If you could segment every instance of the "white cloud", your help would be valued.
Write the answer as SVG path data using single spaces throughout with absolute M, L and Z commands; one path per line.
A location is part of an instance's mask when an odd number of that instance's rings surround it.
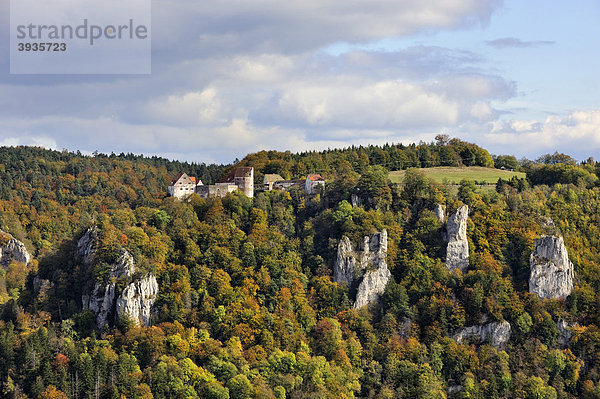
M 240 82 L 247 84 L 259 85 L 270 84 L 274 82 L 280 82 L 290 78 L 290 74 L 298 70 L 298 66 L 295 65 L 295 61 L 298 61 L 300 57 L 285 56 L 277 54 L 263 54 L 252 57 L 244 56 L 238 56 L 233 60 L 231 68 L 231 77 Z
M 553 115 L 548 117 L 543 121 L 522 121 L 518 120 L 498 121 L 491 124 L 488 132 L 481 134 L 480 139 L 484 140 L 487 145 L 503 150 L 507 153 L 516 153 L 524 156 L 535 157 L 543 153 L 551 153 L 556 151 L 569 153 L 582 159 L 600 153 L 600 110 L 584 110 L 573 112 L 564 116 Z
M 165 99 L 151 101 L 147 107 L 148 113 L 147 118 L 155 121 L 174 126 L 194 126 L 200 124 L 214 125 L 223 122 L 222 115 L 222 105 L 217 90 L 213 87 L 209 87 L 200 92 L 193 91 L 180 95 L 170 95 Z
M 356 52 L 335 57 L 323 54 L 306 53 L 297 55 L 267 54 L 195 61 L 153 78 L 163 87 L 160 91 L 143 79 L 90 82 L 78 85 L 43 86 L 9 86 L 11 101 L 6 101 L 4 125 L 12 120 L 11 136 L 26 130 L 39 134 L 52 134 L 60 145 L 74 149 L 157 154 L 178 154 L 184 159 L 202 154 L 206 159 L 229 161 L 250 151 L 265 149 L 296 150 L 335 147 L 357 144 L 407 141 L 409 137 L 427 138 L 445 129 L 458 128 L 466 122 L 491 122 L 497 117 L 490 101 L 505 98 L 512 89 L 512 84 L 472 67 L 476 60 L 468 54 L 447 49 L 418 47 L 394 53 Z M 29 119 L 23 109 L 9 104 L 23 104 L 31 95 L 44 100 L 37 111 L 37 118 Z M 96 94 L 83 96 L 77 104 L 72 102 L 79 90 Z M 443 59 L 451 60 L 447 67 Z
M 199 1 L 187 0 L 156 0 L 153 4 L 154 21 L 153 38 L 157 49 L 173 53 L 184 51 L 193 57 L 205 57 L 217 54 L 260 53 L 297 53 L 316 49 L 340 41 L 355 43 L 411 34 L 424 30 L 445 29 L 475 24 L 487 24 L 493 10 L 500 4 L 500 0 L 425 0 L 416 2 L 412 0 L 372 0 L 367 2 L 360 0 L 306 0 L 300 1 L 258 0 L 250 2 L 243 0 Z
M 278 105 L 282 114 L 295 119 L 301 124 L 344 127 L 367 128 L 395 127 L 436 126 L 456 123 L 458 116 L 458 106 L 455 101 L 437 93 L 429 92 L 419 85 L 398 81 L 383 81 L 371 83 L 363 83 L 342 79 L 338 82 L 304 82 L 284 88 Z
M 525 41 L 517 38 L 511 37 L 507 37 L 485 42 L 490 46 L 501 49 L 508 48 L 531 48 L 552 45 L 556 43 L 553 41 Z
M 58 149 L 56 141 L 53 138 L 45 136 L 24 136 L 23 135 L 16 137 L 5 137 L 0 140 L 0 146 L 35 146 L 42 147 L 48 149 Z
M 353 0 L 257 1 L 235 0 L 209 1 L 184 0 L 155 0 L 153 4 L 153 75 L 149 77 L 0 77 L 0 145 L 42 143 L 54 148 L 157 154 L 195 161 L 229 161 L 261 148 L 298 151 L 359 144 L 429 140 L 442 131 L 488 146 L 494 153 L 502 149 L 521 155 L 550 150 L 558 146 L 597 152 L 600 147 L 598 111 L 579 111 L 566 116 L 552 116 L 543 121 L 529 120 L 501 121 L 498 106 L 517 95 L 516 84 L 499 75 L 482 55 L 459 49 L 418 45 L 394 51 L 352 51 L 334 56 L 324 50 L 337 42 L 366 44 L 381 39 L 487 23 L 499 0 Z M 528 43 L 511 41 L 521 46 Z

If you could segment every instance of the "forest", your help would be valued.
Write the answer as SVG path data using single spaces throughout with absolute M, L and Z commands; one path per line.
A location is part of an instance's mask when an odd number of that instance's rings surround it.
M 0 248 L 12 237 L 24 244 L 31 256 L 29 263 L 14 261 L 0 269 L 0 393 L 5 398 L 568 398 L 600 398 L 600 163 L 590 158 L 581 162 L 559 152 L 531 160 L 491 154 L 477 145 L 439 135 L 435 142 L 406 145 L 364 146 L 301 153 L 262 151 L 225 166 L 180 162 L 131 154 L 84 154 L 31 147 L 0 147 Z M 236 192 L 224 198 L 203 199 L 193 194 L 183 202 L 167 196 L 168 181 L 181 171 L 211 184 L 237 166 L 254 166 L 256 187 L 261 187 L 264 174 L 276 173 L 289 180 L 320 172 L 328 184 L 319 194 L 309 195 L 300 190 L 256 192 L 253 199 Z M 387 262 L 391 277 L 377 303 L 357 310 L 353 307 L 357 287 L 333 281 L 333 269 L 340 240 L 347 236 L 356 247 L 367 236 L 384 230 L 388 233 Z M 575 288 L 566 299 L 543 299 L 527 289 L 534 241 L 542 235 L 562 236 L 574 268 Z M 148 327 L 126 317 L 113 317 L 99 327 L 95 314 L 81 302 L 98 284 L 110 284 L 119 292 L 136 279 L 155 275 L 158 288 Z M 444 227 L 433 211 L 441 203 L 449 214 L 468 204 L 469 268 L 464 271 L 449 271 L 445 264 Z M 526 179 L 499 180 L 495 187 L 482 187 L 466 179 L 457 185 L 437 183 L 415 169 L 435 166 L 484 166 L 524 171 Z M 459 342 L 453 338 L 457 330 L 485 322 L 509 322 L 511 337 L 501 349 L 490 342 Z M 87 264 L 78 255 L 80 238 L 90 231 L 97 233 L 96 252 Z M 116 277 L 109 266 L 125 251 L 137 266 L 135 272 Z M 407 170 L 402 184 L 392 184 L 387 176 L 390 170 Z M 568 340 L 559 329 L 559 320 L 568 326 Z

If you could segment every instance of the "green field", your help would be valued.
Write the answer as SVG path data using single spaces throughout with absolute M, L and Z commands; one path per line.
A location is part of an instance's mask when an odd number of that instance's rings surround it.
M 417 170 L 422 171 L 426 176 L 440 183 L 448 182 L 455 185 L 464 179 L 474 180 L 478 183 L 483 182 L 490 184 L 495 184 L 499 178 L 507 180 L 514 176 L 523 178 L 527 175 L 522 172 L 514 172 L 492 168 L 480 167 L 435 167 L 431 168 L 422 168 Z M 401 183 L 406 170 L 392 171 L 389 175 L 390 180 L 394 183 Z

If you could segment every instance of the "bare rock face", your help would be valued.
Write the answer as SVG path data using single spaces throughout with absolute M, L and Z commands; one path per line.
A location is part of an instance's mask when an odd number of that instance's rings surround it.
M 122 278 L 126 276 L 130 277 L 135 273 L 135 268 L 134 259 L 128 251 L 124 250 L 122 254 L 118 261 L 111 267 L 110 276 L 110 280 Z
M 45 296 L 49 290 L 53 287 L 54 287 L 54 283 L 47 279 L 42 279 L 37 275 L 36 275 L 33 280 L 33 284 L 34 292 L 37 296 L 41 296 L 39 295 Z
M 445 208 L 443 205 L 439 204 L 437 204 L 434 209 L 434 213 L 438 219 L 442 224 L 445 223 Z
M 144 326 L 149 326 L 151 321 L 151 310 L 158 294 L 158 284 L 156 279 L 152 274 L 129 285 L 125 288 L 116 302 L 116 308 L 118 316 L 126 315 L 131 319 L 137 321 Z
M 570 327 L 568 323 L 564 320 L 559 320 L 557 323 L 557 329 L 559 333 L 558 342 L 561 348 L 568 348 L 570 343 L 571 336 L 572 336 L 571 332 L 569 328 Z
M 146 326 L 150 326 L 151 316 L 151 309 L 156 299 L 158 292 L 158 284 L 155 277 L 151 275 L 133 281 L 120 292 L 118 288 L 117 281 L 124 278 L 132 278 L 136 270 L 133 257 L 128 251 L 123 250 L 122 254 L 115 264 L 111 264 L 106 284 L 97 281 L 91 294 L 82 296 L 83 308 L 92 311 L 96 317 L 96 327 L 100 328 L 119 317 L 126 315 L 137 323 Z M 95 227 L 87 230 L 78 243 L 77 255 L 85 265 L 90 266 L 97 248 L 98 240 L 98 234 Z
M 354 278 L 355 270 L 357 270 L 357 259 L 358 257 L 348 237 L 344 236 L 339 243 L 338 246 L 337 258 L 334 267 L 334 281 L 338 283 L 346 283 L 350 286 Z
M 535 293 L 541 298 L 566 298 L 573 291 L 573 265 L 569 260 L 567 251 L 562 237 L 550 236 L 542 236 L 534 242 L 534 250 L 530 257 L 530 267 L 529 292 Z
M 111 266 L 109 274 L 108 283 L 105 284 L 97 282 L 91 295 L 85 295 L 82 297 L 83 307 L 91 310 L 96 316 L 96 325 L 100 328 L 109 322 L 114 312 L 113 312 L 117 290 L 117 280 L 124 277 L 131 277 L 135 271 L 135 266 L 132 256 L 124 249 L 123 253 L 118 262 Z
M 96 326 L 100 329 L 109 322 L 109 316 L 113 314 L 113 306 L 115 298 L 116 283 L 111 283 L 104 285 L 97 282 L 91 295 L 83 295 L 82 298 L 83 308 L 92 311 L 96 317 Z
M 0 265 L 5 269 L 7 269 L 11 262 L 15 261 L 27 264 L 31 261 L 31 256 L 28 252 L 25 246 L 21 241 L 17 240 L 11 235 L 0 230 L 0 236 L 2 244 L 3 244 L 0 248 Z
M 362 201 L 360 197 L 356 194 L 351 194 L 351 205 L 354 207 L 358 207 L 362 206 Z
M 504 348 L 506 344 L 509 340 L 511 335 L 511 325 L 506 321 L 499 323 L 498 322 L 472 326 L 460 329 L 452 338 L 458 343 L 470 342 L 475 343 L 484 343 L 489 342 L 493 346 L 497 348 Z
M 447 225 L 447 237 L 448 241 L 446 257 L 446 267 L 451 271 L 458 269 L 464 272 L 468 268 L 469 262 L 469 250 L 466 229 L 469 210 L 467 205 L 463 205 L 456 212 L 448 218 Z
M 84 264 L 89 265 L 92 263 L 93 257 L 97 249 L 98 236 L 98 232 L 95 226 L 88 229 L 84 234 L 78 241 L 76 254 L 78 258 L 82 260 Z
M 378 300 L 380 295 L 384 292 L 387 284 L 391 276 L 389 269 L 387 268 L 387 264 L 384 263 L 374 270 L 370 270 L 366 272 L 362 281 L 359 286 L 354 306 L 355 309 L 359 309 L 372 303 L 374 303 Z
M 360 281 L 357 292 L 354 308 L 357 309 L 375 302 L 384 291 L 391 274 L 387 266 L 386 258 L 387 254 L 387 232 L 384 228 L 381 233 L 376 233 L 369 237 L 364 237 L 362 245 L 362 250 L 355 250 L 347 237 L 343 238 L 338 245 L 338 252 L 336 261 L 334 267 L 334 281 L 340 283 L 346 283 L 351 286 L 355 281 Z

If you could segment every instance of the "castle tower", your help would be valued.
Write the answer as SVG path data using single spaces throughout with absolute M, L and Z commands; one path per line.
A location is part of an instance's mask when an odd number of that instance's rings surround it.
M 254 171 L 253 167 L 239 167 L 235 170 L 234 179 L 234 183 L 248 198 L 253 198 L 254 194 Z

